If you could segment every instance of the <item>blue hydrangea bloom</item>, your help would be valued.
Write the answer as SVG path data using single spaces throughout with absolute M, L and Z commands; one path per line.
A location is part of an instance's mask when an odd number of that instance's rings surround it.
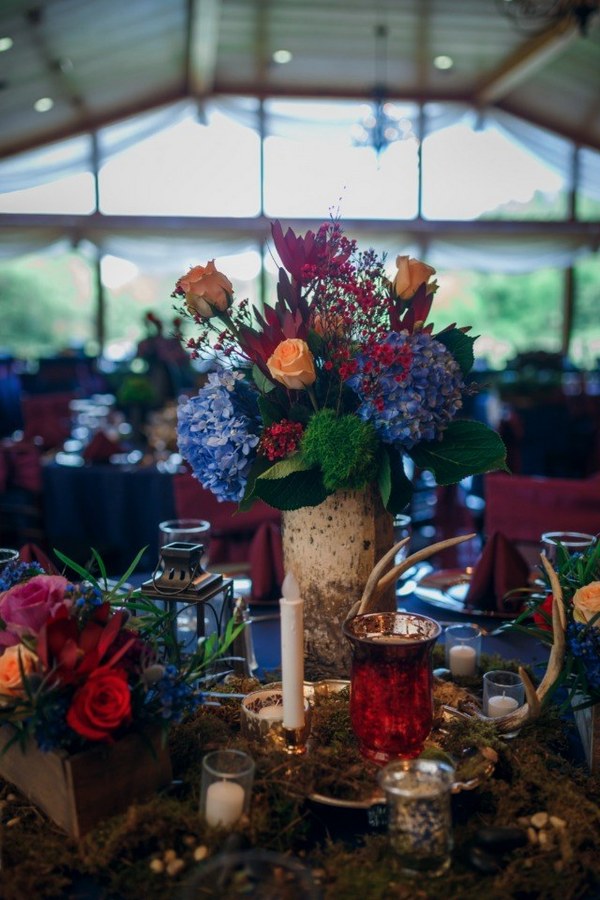
M 189 684 L 178 677 L 178 669 L 172 665 L 168 665 L 165 669 L 164 675 L 157 683 L 149 693 L 147 699 L 160 705 L 160 714 L 163 719 L 175 722 L 180 722 L 184 714 L 202 703 L 202 695 Z
M 443 344 L 427 333 L 391 332 L 385 339 L 386 344 L 396 350 L 407 345 L 413 355 L 406 376 L 401 381 L 396 378 L 404 372 L 400 365 L 389 366 L 378 377 L 375 385 L 371 384 L 368 393 L 364 392 L 365 366 L 368 373 L 369 358 L 361 353 L 357 358 L 358 370 L 346 382 L 355 391 L 361 400 L 357 413 L 363 420 L 372 422 L 381 440 L 402 450 L 408 450 L 420 442 L 433 440 L 439 436 L 461 407 L 465 385 L 459 364 Z
M 13 586 L 32 577 L 42 574 L 46 574 L 43 568 L 36 562 L 24 562 L 17 560 L 6 565 L 0 576 L 0 592 L 4 592 Z
M 193 398 L 181 398 L 178 409 L 178 423 L 177 434 L 179 451 L 190 465 L 196 478 L 221 501 L 239 501 L 243 495 L 249 471 L 254 458 L 261 428 L 258 410 L 256 393 L 249 387 L 241 373 L 223 369 L 219 369 L 209 374 L 207 382 Z

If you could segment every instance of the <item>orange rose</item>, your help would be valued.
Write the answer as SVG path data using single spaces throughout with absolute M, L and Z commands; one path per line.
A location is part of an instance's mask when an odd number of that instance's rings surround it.
M 208 262 L 206 266 L 194 266 L 186 275 L 179 279 L 177 285 L 185 294 L 186 305 L 189 311 L 207 319 L 212 317 L 216 311 L 222 312 L 228 309 L 232 302 L 233 287 L 228 278 L 214 267 L 214 259 Z
M 393 283 L 396 295 L 402 299 L 409 299 L 413 297 L 422 284 L 426 284 L 431 276 L 435 273 L 435 269 L 417 259 L 411 258 L 407 256 L 398 256 L 396 259 L 397 273 Z
M 273 378 L 280 382 L 290 389 L 303 389 L 313 384 L 316 379 L 316 375 L 313 356 L 305 341 L 298 339 L 288 339 L 281 342 L 267 361 L 267 366 Z
M 0 695 L 7 694 L 18 696 L 24 696 L 19 658 L 24 672 L 28 675 L 36 671 L 38 667 L 38 659 L 36 655 L 23 645 L 14 645 L 6 648 L 0 659 Z
M 600 613 L 600 581 L 594 581 L 578 589 L 573 596 L 573 607 L 574 617 L 577 622 L 588 623 L 596 614 Z M 600 618 L 593 624 L 600 629 Z

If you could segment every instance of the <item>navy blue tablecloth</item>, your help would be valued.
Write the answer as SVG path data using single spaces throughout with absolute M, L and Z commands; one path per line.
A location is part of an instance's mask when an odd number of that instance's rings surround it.
M 140 570 L 153 571 L 158 558 L 158 522 L 176 517 L 173 494 L 172 476 L 153 467 L 134 467 L 103 464 L 74 467 L 50 463 L 43 471 L 45 533 L 50 548 L 59 550 L 83 565 L 90 559 L 90 547 L 95 548 L 105 561 L 109 574 L 123 574 L 135 556 L 143 547 L 148 546 L 139 565 Z

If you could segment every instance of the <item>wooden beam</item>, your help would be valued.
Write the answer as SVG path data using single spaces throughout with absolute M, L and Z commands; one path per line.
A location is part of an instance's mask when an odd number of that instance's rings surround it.
M 221 0 L 189 0 L 188 11 L 189 24 L 188 33 L 186 79 L 189 94 L 196 97 L 205 97 L 212 92 L 215 80 L 217 56 L 219 27 L 221 11 Z
M 101 239 L 105 235 L 136 234 L 140 236 L 160 236 L 213 234 L 221 232 L 247 236 L 253 239 L 270 239 L 271 218 L 263 216 L 236 218 L 169 216 L 107 215 L 100 213 L 86 215 L 64 214 L 40 214 L 0 213 L 0 233 L 29 228 L 59 231 L 76 239 Z M 575 236 L 592 245 L 600 243 L 600 221 L 583 221 L 549 220 L 539 221 L 517 220 L 479 220 L 475 221 L 453 220 L 398 219 L 392 220 L 344 219 L 344 228 L 347 233 L 355 230 L 374 235 L 387 234 L 391 231 L 425 237 L 479 236 L 512 237 L 528 236 L 545 237 Z M 323 218 L 291 218 L 285 222 L 299 232 L 320 226 Z
M 558 22 L 546 30 L 520 46 L 510 54 L 491 72 L 486 75 L 476 88 L 473 99 L 476 106 L 485 106 L 496 102 L 503 97 L 512 92 L 521 84 L 541 69 L 562 52 L 580 35 L 577 26 L 570 20 L 565 19 Z

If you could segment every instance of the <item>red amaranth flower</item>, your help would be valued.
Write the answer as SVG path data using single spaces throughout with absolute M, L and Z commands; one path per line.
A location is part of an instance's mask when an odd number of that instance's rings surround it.
M 303 424 L 284 419 L 264 429 L 258 447 L 258 453 L 264 455 L 271 461 L 284 458 L 297 450 L 304 430 Z

